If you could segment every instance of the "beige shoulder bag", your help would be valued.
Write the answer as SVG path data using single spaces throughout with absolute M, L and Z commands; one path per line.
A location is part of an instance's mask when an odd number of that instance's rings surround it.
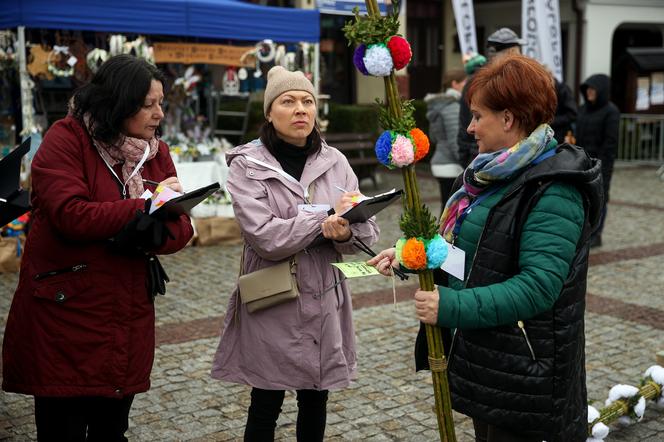
M 240 276 L 238 284 L 240 293 L 241 301 L 247 308 L 250 313 L 260 310 L 292 300 L 299 296 L 299 292 L 296 277 L 296 270 L 297 266 L 296 257 L 294 256 L 287 261 Z M 244 265 L 244 254 L 246 250 L 246 244 L 242 254 L 241 271 Z

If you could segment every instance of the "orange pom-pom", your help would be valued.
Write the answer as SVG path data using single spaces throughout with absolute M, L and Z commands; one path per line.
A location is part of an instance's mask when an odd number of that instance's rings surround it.
M 427 155 L 430 147 L 430 143 L 428 138 L 425 133 L 418 128 L 415 128 L 410 131 L 410 134 L 414 141 L 416 150 L 415 153 L 415 162 L 419 161 Z
M 424 242 L 419 240 L 416 238 L 411 238 L 407 240 L 402 249 L 401 255 L 404 266 L 412 270 L 421 270 L 426 268 L 426 251 Z

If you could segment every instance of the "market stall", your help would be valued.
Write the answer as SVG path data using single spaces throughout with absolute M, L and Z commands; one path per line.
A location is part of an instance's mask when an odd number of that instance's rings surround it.
M 36 50 L 31 54 L 30 62 L 41 59 L 43 71 L 52 78 L 78 75 L 80 66 L 92 72 L 110 55 L 129 52 L 159 62 L 168 52 L 168 45 L 179 44 L 163 36 L 176 36 L 189 38 L 190 53 L 171 50 L 170 55 L 184 53 L 185 59 L 170 59 L 163 62 L 187 64 L 194 63 L 225 64 L 229 56 L 237 60 L 237 51 L 253 57 L 228 68 L 229 91 L 233 92 L 233 80 L 247 74 L 240 71 L 245 65 L 253 69 L 252 76 L 260 77 L 259 63 L 276 63 L 279 47 L 273 41 L 287 44 L 305 42 L 312 46 L 313 83 L 318 84 L 319 11 L 261 6 L 238 0 L 120 0 L 112 2 L 97 0 L 65 0 L 58 2 L 47 0 L 0 0 L 3 13 L 0 17 L 0 29 L 9 29 L 16 32 L 16 51 L 21 93 L 22 136 L 32 135 L 37 142 L 31 154 L 36 150 L 42 127 L 34 120 L 33 91 L 35 75 L 29 69 L 27 53 L 26 30 L 43 30 L 93 33 L 97 36 L 112 33 L 93 49 L 86 45 L 81 49 L 67 48 L 53 43 L 52 48 Z M 173 156 L 183 162 L 176 165 L 186 187 L 196 186 L 194 182 L 204 177 L 225 183 L 223 149 L 229 143 L 209 143 L 190 130 L 201 125 L 194 119 L 189 127 L 181 127 L 166 141 L 179 151 Z M 183 106 L 192 103 L 186 99 L 187 90 L 195 81 L 196 73 L 189 72 L 189 77 L 183 74 L 178 85 L 184 91 Z M 215 215 L 231 215 L 227 199 L 221 197 L 215 203 L 226 203 L 225 207 L 214 209 Z M 153 51 L 153 37 L 161 41 L 162 47 Z M 219 41 L 224 44 L 199 43 L 199 38 Z M 201 209 L 201 214 L 213 212 L 210 207 Z M 136 39 L 126 38 L 121 34 L 128 34 Z

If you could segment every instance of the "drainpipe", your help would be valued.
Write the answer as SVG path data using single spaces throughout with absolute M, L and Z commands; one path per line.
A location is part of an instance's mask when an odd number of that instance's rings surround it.
M 577 104 L 579 103 L 581 78 L 581 69 L 583 41 L 584 23 L 584 11 L 585 9 L 584 0 L 573 0 L 573 8 L 576 14 L 576 35 L 575 66 L 575 71 L 574 75 L 575 81 L 574 90 L 574 94 Z

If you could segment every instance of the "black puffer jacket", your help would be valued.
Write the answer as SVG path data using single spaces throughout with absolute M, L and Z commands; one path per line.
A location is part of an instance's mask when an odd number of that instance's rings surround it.
M 576 143 L 583 148 L 592 156 L 601 160 L 605 200 L 609 200 L 609 190 L 615 157 L 617 153 L 619 130 L 620 110 L 609 100 L 610 86 L 610 78 L 603 74 L 597 74 L 589 77 L 580 87 L 586 103 L 580 108 L 576 124 Z M 587 90 L 590 86 L 597 91 L 597 100 L 593 103 L 588 102 Z
M 454 409 L 481 421 L 501 427 L 512 428 L 521 433 L 553 442 L 573 442 L 585 440 L 587 423 L 585 369 L 584 317 L 589 234 L 599 221 L 603 197 L 599 162 L 588 157 L 579 146 L 562 145 L 558 147 L 558 154 L 527 170 L 513 181 L 502 199 L 489 212 L 484 231 L 480 238 L 472 271 L 465 287 L 480 287 L 503 282 L 518 273 L 520 233 L 528 214 L 551 183 L 562 182 L 574 185 L 582 195 L 586 215 L 584 228 L 567 278 L 560 294 L 552 309 L 528 320 L 528 335 L 537 359 L 534 363 L 515 353 L 514 349 L 523 347 L 523 330 L 513 326 L 458 330 L 451 346 L 447 336 L 445 349 L 451 349 L 448 375 Z M 424 369 L 428 367 L 426 341 L 422 326 L 417 339 L 415 352 L 417 369 Z M 438 275 L 437 284 L 446 285 L 445 279 Z

